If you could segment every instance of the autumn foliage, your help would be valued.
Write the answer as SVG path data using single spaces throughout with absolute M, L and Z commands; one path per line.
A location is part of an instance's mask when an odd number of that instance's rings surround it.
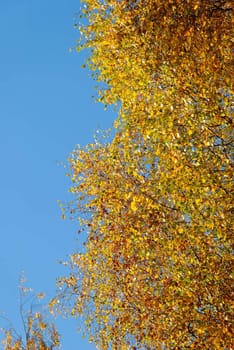
M 55 326 L 48 318 L 46 314 L 45 310 L 41 312 L 35 310 L 33 302 L 37 301 L 37 306 L 40 299 L 45 298 L 43 293 L 36 294 L 35 296 L 31 288 L 24 287 L 26 281 L 24 277 L 22 277 L 20 282 L 19 293 L 20 298 L 19 313 L 22 323 L 23 331 L 21 336 L 15 328 L 11 325 L 6 328 L 2 330 L 4 334 L 4 338 L 1 343 L 3 344 L 3 350 L 55 350 L 60 348 L 60 336 Z
M 71 254 L 70 275 L 59 280 L 60 291 L 57 297 L 51 301 L 51 307 L 56 309 L 59 300 L 63 311 L 84 317 L 90 338 L 102 349 L 231 349 L 233 336 L 232 330 L 233 264 L 233 115 L 234 107 L 233 90 L 234 26 L 232 1 L 198 0 L 149 0 L 127 1 L 86 0 L 82 10 L 84 20 L 79 28 L 81 35 L 79 48 L 90 48 L 88 63 L 97 80 L 103 83 L 99 90 L 99 99 L 106 104 L 116 104 L 120 110 L 115 125 L 115 135 L 111 141 L 107 139 L 75 150 L 69 160 L 74 202 L 69 208 L 74 216 L 78 216 L 87 236 L 84 252 Z
M 16 334 L 13 330 L 9 330 L 5 332 L 5 338 L 3 342 L 4 350 L 52 350 L 59 349 L 59 337 L 56 329 L 54 325 L 50 324 L 44 320 L 42 314 L 36 313 L 28 316 L 25 326 L 26 328 L 26 340 Z

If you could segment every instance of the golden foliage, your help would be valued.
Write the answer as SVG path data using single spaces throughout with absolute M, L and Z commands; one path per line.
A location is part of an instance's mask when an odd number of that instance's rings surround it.
M 100 98 L 105 104 L 120 103 L 119 118 L 115 124 L 116 132 L 112 142 L 100 142 L 75 150 L 69 160 L 72 183 L 71 191 L 75 196 L 73 212 L 78 214 L 87 231 L 85 252 L 71 255 L 71 275 L 60 280 L 60 287 L 64 286 L 62 293 L 51 302 L 51 307 L 56 307 L 61 296 L 61 306 L 73 315 L 81 314 L 85 317 L 87 329 L 101 349 L 129 349 L 133 346 L 142 349 L 231 349 L 233 335 L 231 325 L 233 314 L 231 302 L 233 294 L 232 284 L 233 232 L 233 79 L 233 3 L 229 1 L 170 0 L 110 1 L 87 0 L 82 9 L 87 21 L 81 28 L 81 47 L 92 48 L 88 64 L 95 73 L 98 80 L 106 83 L 106 88 L 100 88 Z
M 54 324 L 46 320 L 45 314 L 38 312 L 33 312 L 31 306 L 29 310 L 25 310 L 25 306 L 27 303 L 28 293 L 33 291 L 22 285 L 27 281 L 25 279 L 21 279 L 20 294 L 20 316 L 23 323 L 24 335 L 20 336 L 12 327 L 8 330 L 4 330 L 5 336 L 2 342 L 4 350 L 57 350 L 60 346 L 60 337 Z M 44 297 L 44 293 L 39 293 L 36 297 L 37 299 L 41 299 Z

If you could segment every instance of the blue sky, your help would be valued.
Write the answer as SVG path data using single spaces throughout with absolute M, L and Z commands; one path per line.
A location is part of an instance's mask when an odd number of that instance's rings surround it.
M 79 248 L 76 232 L 76 225 L 68 220 L 63 221 L 57 200 L 67 201 L 69 182 L 64 170 L 58 163 L 64 162 L 76 144 L 86 144 L 92 141 L 95 130 L 110 128 L 116 115 L 110 111 L 104 111 L 102 105 L 94 102 L 93 96 L 95 83 L 81 66 L 85 58 L 85 54 L 70 53 L 68 49 L 75 45 L 79 33 L 73 28 L 74 16 L 80 7 L 79 0 L 0 0 L 0 152 L 1 160 L 0 183 L 0 243 L 0 313 L 4 312 L 18 330 L 19 324 L 18 308 L 19 300 L 17 288 L 20 272 L 23 270 L 30 286 L 37 292 L 44 291 L 49 296 L 53 296 L 56 278 L 66 272 L 58 261 Z M 76 321 L 58 319 L 57 323 L 62 337 L 62 350 L 94 349 L 93 345 L 76 333 Z M 0 327 L 7 324 L 0 320 Z

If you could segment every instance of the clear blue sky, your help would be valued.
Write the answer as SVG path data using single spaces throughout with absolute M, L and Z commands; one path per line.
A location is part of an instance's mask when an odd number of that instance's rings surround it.
M 49 297 L 55 292 L 55 278 L 62 275 L 67 271 L 57 262 L 79 248 L 75 225 L 68 220 L 62 221 L 57 199 L 66 201 L 69 182 L 64 170 L 57 162 L 64 162 L 77 143 L 84 144 L 92 142 L 94 131 L 99 128 L 105 129 L 111 126 L 115 115 L 111 112 L 105 112 L 102 105 L 95 103 L 92 97 L 95 83 L 89 77 L 87 71 L 81 68 L 85 54 L 69 53 L 69 48 L 74 46 L 78 35 L 77 31 L 73 29 L 74 17 L 80 6 L 79 1 L 71 0 L 0 0 L 0 152 L 1 160 L 0 183 L 0 281 L 0 312 L 4 312 L 18 328 L 19 324 L 18 309 L 19 301 L 17 287 L 20 272 L 24 270 L 29 284 L 36 292 L 45 291 Z M 59 332 L 63 335 L 62 350 L 90 350 L 95 348 L 76 333 L 76 321 L 65 321 L 58 319 Z M 0 327 L 5 325 L 0 319 Z

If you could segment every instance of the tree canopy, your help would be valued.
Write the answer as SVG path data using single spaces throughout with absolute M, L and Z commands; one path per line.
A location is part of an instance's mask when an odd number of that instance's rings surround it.
M 83 315 L 91 339 L 102 349 L 231 349 L 233 336 L 231 324 L 233 315 L 232 307 L 233 211 L 233 78 L 234 26 L 232 1 L 198 0 L 152 0 L 124 1 L 88 0 L 83 3 L 82 11 L 84 18 L 79 28 L 81 35 L 78 49 L 89 48 L 90 55 L 87 64 L 100 84 L 99 99 L 106 104 L 117 104 L 119 112 L 115 125 L 115 135 L 111 141 L 97 141 L 83 148 L 77 148 L 69 158 L 70 174 L 72 183 L 70 191 L 74 194 L 74 203 L 69 208 L 73 215 L 78 216 L 87 234 L 84 251 L 71 254 L 70 275 L 59 280 L 60 292 L 51 302 L 51 308 L 57 308 L 59 299 L 62 310 L 74 316 Z

